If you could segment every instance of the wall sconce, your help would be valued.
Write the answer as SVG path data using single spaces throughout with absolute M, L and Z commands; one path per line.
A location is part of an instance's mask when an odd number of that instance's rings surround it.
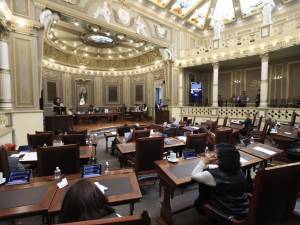
M 234 80 L 234 84 L 240 84 L 242 82 L 239 80 Z
M 283 76 L 281 75 L 277 75 L 276 77 L 276 75 L 272 78 L 275 80 L 279 80 L 283 78 Z

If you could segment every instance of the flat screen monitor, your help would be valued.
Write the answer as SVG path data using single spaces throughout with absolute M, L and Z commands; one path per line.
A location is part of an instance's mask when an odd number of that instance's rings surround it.
M 191 103 L 201 104 L 202 102 L 202 83 L 200 82 L 191 82 L 190 95 L 190 99 Z

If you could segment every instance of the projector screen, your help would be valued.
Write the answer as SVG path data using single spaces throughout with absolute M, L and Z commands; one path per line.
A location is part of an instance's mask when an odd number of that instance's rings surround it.
M 202 102 L 202 83 L 200 82 L 191 82 L 190 95 L 190 102 L 192 103 L 201 104 Z

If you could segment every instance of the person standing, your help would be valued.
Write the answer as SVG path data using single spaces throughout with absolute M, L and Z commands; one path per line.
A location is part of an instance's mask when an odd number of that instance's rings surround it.
M 258 107 L 259 107 L 260 103 L 260 89 L 258 89 L 255 100 L 255 106 Z

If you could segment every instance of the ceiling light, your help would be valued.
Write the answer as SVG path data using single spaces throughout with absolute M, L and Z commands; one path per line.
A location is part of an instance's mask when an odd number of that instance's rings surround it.
M 86 57 L 89 55 L 86 53 L 83 55 Z
M 110 71 L 114 71 L 116 69 L 112 68 L 111 67 Z
M 139 67 L 141 66 L 136 66 L 137 69 L 141 68 Z
M 124 56 L 120 55 L 119 54 L 119 58 L 122 58 Z
M 124 34 L 118 34 L 116 35 L 117 39 L 122 40 L 126 37 L 125 36 Z
M 75 27 L 76 26 L 79 26 L 79 23 L 78 22 L 74 22 Z
M 128 41 L 131 43 L 135 42 L 131 39 Z
M 50 30 L 53 32 L 54 30 L 53 26 Z
M 163 15 L 167 15 L 167 11 L 165 11 L 164 10 Z
M 154 11 L 156 7 L 154 6 L 151 7 Z
M 194 30 L 196 30 L 196 27 L 194 26 L 191 28 Z
M 110 59 L 113 57 L 110 55 L 107 57 Z
M 53 23 L 56 24 L 57 22 L 57 20 L 54 20 Z
M 53 34 L 49 34 L 49 38 L 52 39 L 53 39 Z
M 182 23 L 183 26 L 185 23 L 184 19 L 181 23 Z
M 51 58 L 50 57 L 49 61 L 54 62 L 55 62 L 55 60 Z
M 108 53 L 111 53 L 112 52 L 111 49 L 108 49 Z
M 80 65 L 82 66 L 78 66 L 82 69 L 85 69 L 87 67 Z

